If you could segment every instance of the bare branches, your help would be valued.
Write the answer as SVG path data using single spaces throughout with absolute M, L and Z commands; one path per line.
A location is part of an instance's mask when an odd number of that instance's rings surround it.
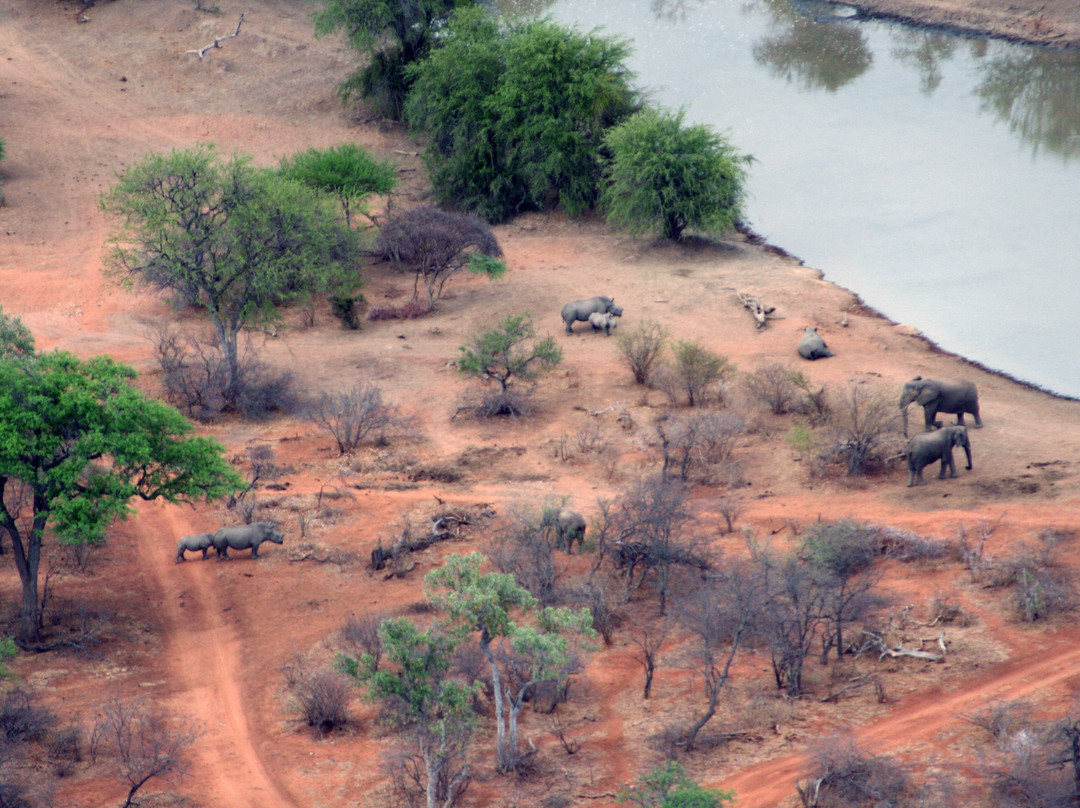
M 240 32 L 240 29 L 245 17 L 245 13 L 241 13 L 235 30 L 230 34 L 224 35 L 219 37 L 215 37 L 214 41 L 200 49 L 187 50 L 186 54 L 197 54 L 200 60 L 204 59 L 205 55 L 209 50 L 221 47 L 220 43 L 225 40 L 237 37 Z
M 754 318 L 758 328 L 765 327 L 769 319 L 780 319 L 772 316 L 776 307 L 765 307 L 763 303 L 759 299 L 744 292 L 738 292 L 737 298 L 741 305 L 749 311 Z

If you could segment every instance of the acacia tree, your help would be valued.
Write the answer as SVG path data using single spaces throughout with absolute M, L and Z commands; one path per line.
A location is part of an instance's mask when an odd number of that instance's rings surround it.
M 212 145 L 200 145 L 188 150 L 149 155 L 120 173 L 116 185 L 101 197 L 102 209 L 119 217 L 116 232 L 108 239 L 108 272 L 122 283 L 175 293 L 183 303 L 203 308 L 209 314 L 226 361 L 226 397 L 235 396 L 240 377 L 239 334 L 245 328 L 274 321 L 278 307 L 323 292 L 346 294 L 361 282 L 353 266 L 358 252 L 356 234 L 338 219 L 333 204 L 308 187 L 271 170 L 255 168 L 247 156 L 237 155 L 223 162 Z
M 530 342 L 536 335 L 531 319 L 526 315 L 507 315 L 494 329 L 475 335 L 470 345 L 460 346 L 456 365 L 459 372 L 484 379 L 493 379 L 500 384 L 500 392 L 494 401 L 484 405 L 483 412 L 500 415 L 521 413 L 521 407 L 508 392 L 512 379 L 527 380 L 535 377 L 544 370 L 552 368 L 562 361 L 562 353 L 552 336 Z
M 464 752 L 472 733 L 474 715 L 471 709 L 472 683 L 461 681 L 450 674 L 452 653 L 461 639 L 435 625 L 423 632 L 407 618 L 393 618 L 378 624 L 379 646 L 385 651 L 385 665 L 372 654 L 365 653 L 358 659 L 344 658 L 345 670 L 365 687 L 369 696 L 388 705 L 408 733 L 423 766 L 423 786 L 427 808 L 450 808 L 464 792 L 470 780 L 469 767 Z
M 479 216 L 443 210 L 435 206 L 422 206 L 398 215 L 381 228 L 378 238 L 378 249 L 398 265 L 412 269 L 415 274 L 413 299 L 419 299 L 419 281 L 424 280 L 429 305 L 432 309 L 441 296 L 444 285 L 453 275 L 466 266 L 474 273 L 496 278 L 505 273 L 506 267 L 500 259 L 503 251 L 490 227 Z
M 521 761 L 517 741 L 518 716 L 525 700 L 540 681 L 564 678 L 572 653 L 568 635 L 593 636 L 589 609 L 546 608 L 537 611 L 535 598 L 516 583 L 510 574 L 480 572 L 486 560 L 479 552 L 463 556 L 450 555 L 442 568 L 430 572 L 425 579 L 425 594 L 431 603 L 446 613 L 448 625 L 462 636 L 478 636 L 481 650 L 490 667 L 493 686 L 497 735 L 496 748 L 499 770 L 514 771 Z M 517 624 L 512 615 L 517 610 L 535 619 L 535 624 Z M 514 666 L 513 677 L 508 675 L 507 665 Z
M 111 521 L 131 514 L 130 499 L 190 502 L 200 498 L 217 499 L 243 489 L 243 480 L 222 458 L 223 448 L 209 438 L 193 436 L 191 424 L 175 409 L 147 397 L 130 384 L 136 372 L 106 356 L 82 360 L 63 352 L 11 358 L 0 351 L 0 524 L 12 539 L 14 561 L 23 584 L 18 641 L 23 648 L 33 646 L 42 636 L 42 607 L 37 586 L 45 533 L 50 530 L 64 544 L 90 546 L 101 542 Z
M 347 225 L 351 226 L 351 215 L 353 211 L 372 218 L 362 203 L 371 194 L 389 194 L 396 184 L 395 167 L 390 161 L 378 161 L 354 143 L 346 143 L 324 150 L 313 148 L 288 158 L 282 159 L 280 169 L 283 176 L 335 197 L 341 205 Z
M 684 111 L 673 113 L 653 108 L 646 108 L 607 131 L 602 140 L 610 156 L 605 160 L 599 202 L 609 222 L 635 233 L 658 232 L 665 238 L 678 241 L 687 227 L 722 236 L 737 225 L 742 216 L 746 168 L 753 158 L 738 153 L 726 138 L 705 125 L 683 126 Z
M 475 0 L 410 0 L 404 3 L 393 0 L 329 0 L 314 17 L 316 35 L 323 35 L 343 30 L 363 64 L 339 86 L 338 91 L 343 101 L 355 94 L 374 100 L 384 114 L 396 119 L 400 118 L 404 99 L 410 83 L 405 67 L 425 57 L 431 47 L 433 27 L 447 16 L 456 5 L 472 4 Z

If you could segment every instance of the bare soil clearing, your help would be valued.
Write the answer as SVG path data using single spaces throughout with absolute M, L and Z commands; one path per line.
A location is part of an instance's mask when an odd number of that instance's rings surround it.
M 283 522 L 287 539 L 255 560 L 173 562 L 176 538 L 236 521 L 225 509 L 144 507 L 91 556 L 88 570 L 56 581 L 54 610 L 74 614 L 83 602 L 113 615 L 113 627 L 98 655 L 21 657 L 13 667 L 61 714 L 89 720 L 106 697 L 146 695 L 201 727 L 189 774 L 177 789 L 196 805 L 254 808 L 377 806 L 390 801 L 379 757 L 391 742 L 358 699 L 356 730 L 314 741 L 291 707 L 281 669 L 298 653 L 329 659 L 328 639 L 351 612 L 400 607 L 419 600 L 421 578 L 445 552 L 474 550 L 512 504 L 565 496 L 591 520 L 597 502 L 654 464 L 645 447 L 663 399 L 634 385 L 609 339 L 583 331 L 564 337 L 557 311 L 566 299 L 611 293 L 625 309 L 621 330 L 650 318 L 729 357 L 743 371 L 777 360 L 798 367 L 818 386 L 863 382 L 896 388 L 915 375 L 970 378 L 979 385 L 986 428 L 972 433 L 975 469 L 909 490 L 904 469 L 871 480 L 813 479 L 782 438 L 794 422 L 742 409 L 754 427 L 738 448 L 750 499 L 737 525 L 782 542 L 808 521 L 849 517 L 948 539 L 962 526 L 998 523 L 986 550 L 997 556 L 1046 527 L 1068 529 L 1080 523 L 1080 403 L 1051 397 L 974 367 L 866 309 L 855 296 L 788 256 L 737 236 L 720 244 L 654 245 L 625 237 L 594 221 L 532 215 L 497 229 L 511 270 L 501 282 L 454 279 L 436 314 L 420 321 L 367 323 L 360 332 L 346 331 L 323 309 L 306 329 L 298 312 L 263 354 L 313 392 L 370 380 L 420 424 L 415 439 L 340 459 L 327 436 L 299 418 L 215 425 L 210 429 L 242 467 L 251 447 L 270 446 L 283 474 L 260 494 L 265 516 Z M 335 39 L 314 40 L 306 3 L 266 0 L 247 12 L 242 33 L 200 59 L 189 52 L 232 30 L 243 7 L 222 2 L 220 16 L 166 0 L 97 4 L 79 25 L 71 5 L 10 0 L 0 12 L 0 96 L 7 156 L 1 165 L 7 206 L 0 208 L 0 305 L 30 326 L 41 347 L 113 355 L 138 367 L 148 390 L 158 385 L 148 328 L 177 317 L 164 302 L 115 289 L 101 277 L 102 246 L 109 228 L 96 203 L 117 169 L 146 153 L 213 140 L 222 151 L 243 150 L 264 165 L 304 148 L 351 141 L 400 164 L 402 187 L 393 204 L 414 204 L 425 196 L 416 145 L 395 126 L 353 119 L 337 102 L 333 87 L 349 70 L 352 55 Z M 685 761 L 699 782 L 736 789 L 741 807 L 791 805 L 806 743 L 839 726 L 854 726 L 873 750 L 962 769 L 972 762 L 976 731 L 957 716 L 990 700 L 1024 697 L 1055 709 L 1079 693 L 1077 630 L 1067 622 L 1028 630 L 1009 619 L 1001 594 L 981 589 L 953 564 L 930 567 L 889 563 L 887 582 L 898 603 L 924 611 L 930 599 L 946 594 L 973 617 L 971 626 L 950 629 L 950 658 L 940 665 L 904 660 L 881 663 L 889 702 L 861 693 L 836 705 L 775 700 L 765 657 L 742 660 L 723 720 L 725 728 L 753 728 L 749 737 Z M 523 784 L 495 777 L 483 759 L 466 804 L 504 804 L 511 788 L 520 806 L 540 806 L 553 794 L 566 794 L 573 804 L 612 805 L 611 793 L 661 761 L 649 737 L 696 709 L 700 686 L 674 646 L 665 654 L 651 701 L 640 700 L 641 672 L 626 634 L 594 655 L 561 719 L 582 750 L 566 757 L 543 715 L 526 715 L 523 734 L 541 750 L 542 776 Z M 479 422 L 452 418 L 470 384 L 447 366 L 469 334 L 505 315 L 526 310 L 564 347 L 565 363 L 537 388 L 534 415 L 517 421 Z M 491 507 L 459 541 L 418 554 L 418 566 L 403 578 L 385 579 L 364 566 L 371 549 L 444 506 L 478 511 Z M 82 770 L 61 782 L 57 804 L 90 807 L 120 802 L 120 785 Z M 377 304 L 411 294 L 411 280 L 375 263 L 367 269 L 367 299 Z M 561 461 L 558 448 L 595 426 L 620 458 L 614 467 L 585 452 Z M 708 487 L 695 495 L 703 530 L 734 555 L 742 551 L 741 536 L 724 534 Z M 816 326 L 837 356 L 811 364 L 800 361 L 794 347 L 806 326 Z M 760 331 L 735 297 L 739 291 L 757 295 L 781 317 Z M 0 564 L 0 608 L 14 613 L 20 592 L 12 564 Z M 1039 6 L 1055 25 L 1076 24 L 1077 3 Z M 814 665 L 812 691 L 824 696 L 830 672 Z M 963 10 L 941 2 L 934 7 L 950 21 Z M 621 404 L 633 419 L 632 430 L 615 422 Z M 1076 546 L 1065 557 L 1080 565 Z

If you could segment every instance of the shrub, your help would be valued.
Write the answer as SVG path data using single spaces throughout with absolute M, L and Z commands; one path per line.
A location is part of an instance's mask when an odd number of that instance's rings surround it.
M 46 708 L 39 705 L 37 698 L 32 692 L 21 688 L 14 688 L 6 693 L 0 703 L 0 734 L 5 742 L 11 744 L 16 743 L 41 741 L 55 721 L 55 716 Z
M 616 342 L 617 348 L 629 367 L 637 383 L 643 385 L 649 382 L 654 366 L 662 356 L 667 338 L 667 330 L 653 320 L 644 320 L 633 329 L 618 336 Z
M 398 423 L 394 407 L 383 400 L 381 388 L 375 384 L 359 383 L 353 389 L 335 393 L 322 393 L 316 402 L 309 407 L 307 415 L 309 420 L 330 433 L 335 441 L 339 454 L 343 455 L 355 451 L 364 441 L 384 439 L 388 431 Z
M 830 403 L 826 428 L 827 438 L 824 446 L 823 459 L 841 463 L 849 476 L 870 474 L 882 470 L 890 456 L 899 456 L 902 447 L 900 417 L 892 393 L 882 388 L 875 389 L 859 383 L 852 383 L 835 395 Z
M 748 392 L 753 399 L 762 403 L 775 415 L 807 412 L 807 404 L 803 394 L 809 384 L 801 372 L 781 363 L 773 363 L 757 368 L 754 372 L 743 377 L 743 382 Z
M 904 805 L 909 787 L 907 772 L 890 757 L 870 755 L 860 750 L 849 736 L 834 737 L 826 739 L 811 749 L 811 771 L 807 780 L 796 784 L 802 804 L 806 808 L 860 808 L 871 804 L 876 808 L 899 808 Z
M 428 310 L 432 309 L 441 296 L 445 283 L 466 265 L 472 272 L 494 278 L 502 275 L 507 266 L 499 259 L 503 254 L 501 247 L 487 223 L 475 215 L 443 210 L 434 206 L 422 206 L 408 211 L 392 219 L 381 229 L 378 239 L 378 249 L 400 267 L 411 269 L 415 274 L 413 297 L 418 299 L 421 279 L 425 284 Z
M 735 366 L 725 357 L 708 350 L 696 342 L 680 340 L 673 344 L 674 357 L 658 385 L 669 398 L 673 405 L 678 405 L 683 396 L 690 407 L 705 405 L 712 395 L 720 404 L 724 397 L 722 385 L 736 370 Z
M 349 708 L 354 690 L 350 680 L 342 673 L 328 668 L 310 673 L 304 672 L 294 686 L 294 695 L 299 705 L 300 711 L 306 722 L 317 734 L 322 735 L 349 724 Z

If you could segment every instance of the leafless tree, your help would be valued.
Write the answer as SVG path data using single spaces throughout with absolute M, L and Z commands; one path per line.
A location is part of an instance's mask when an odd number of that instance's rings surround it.
M 350 614 L 337 633 L 336 644 L 346 656 L 359 660 L 366 654 L 371 658 L 373 670 L 378 670 L 382 656 L 382 645 L 378 630 L 379 624 L 388 617 L 387 613 L 379 611 L 364 611 L 359 614 Z
M 667 330 L 653 320 L 644 320 L 633 329 L 618 336 L 616 345 L 638 384 L 646 384 L 650 381 L 654 367 L 663 354 L 667 338 Z
M 339 454 L 343 455 L 355 451 L 364 441 L 384 439 L 388 431 L 401 425 L 394 406 L 383 399 L 381 387 L 374 384 L 362 382 L 351 389 L 335 393 L 323 392 L 308 410 L 308 419 L 331 434 L 335 441 Z
M 499 572 L 512 574 L 519 585 L 525 588 L 544 606 L 553 605 L 560 597 L 557 589 L 562 571 L 557 564 L 553 547 L 546 537 L 542 514 L 534 513 L 522 506 L 511 510 L 506 525 L 495 533 L 487 550 L 487 554 Z
M 656 420 L 656 429 L 660 444 L 663 462 L 661 476 L 666 480 L 674 468 L 682 482 L 688 480 L 692 469 L 709 470 L 730 460 L 737 440 L 745 432 L 745 425 L 741 417 L 733 414 L 707 411 L 696 411 L 689 414 L 675 415 L 663 412 Z
M 706 700 L 706 709 L 687 729 L 683 740 L 686 751 L 692 750 L 701 731 L 716 714 L 721 693 L 728 680 L 735 657 L 749 639 L 760 616 L 764 594 L 752 564 L 736 563 L 709 578 L 706 582 L 678 602 L 679 622 L 694 638 L 693 655 L 699 672 L 703 677 Z
M 665 613 L 673 576 L 678 569 L 696 568 L 699 572 L 709 568 L 709 561 L 702 542 L 694 538 L 687 538 L 683 533 L 692 516 L 687 507 L 688 490 L 681 483 L 656 476 L 642 478 L 623 489 L 615 501 L 611 516 L 614 538 L 610 553 L 613 565 L 625 575 L 628 595 L 638 589 L 648 580 L 654 579 L 660 603 L 660 614 Z
M 831 649 L 835 647 L 838 660 L 842 658 L 845 651 L 844 626 L 867 616 L 871 610 L 882 601 L 874 592 L 880 576 L 871 569 L 879 552 L 879 538 L 877 529 L 849 520 L 841 520 L 834 523 L 817 523 L 809 527 L 802 537 L 801 552 L 821 590 L 824 627 L 822 638 L 822 664 L 826 664 Z
M 670 627 L 670 621 L 665 617 L 658 621 L 640 622 L 632 629 L 629 639 L 638 649 L 636 656 L 637 661 L 641 664 L 644 671 L 643 699 L 649 699 L 651 695 L 651 689 L 659 657 L 659 653 L 668 635 Z
M 811 570 L 794 555 L 776 555 L 769 548 L 753 547 L 752 552 L 765 593 L 760 626 L 761 635 L 769 649 L 776 686 L 792 697 L 800 696 L 803 688 L 803 666 L 825 622 L 825 592 Z
M 122 808 L 137 805 L 136 796 L 147 783 L 157 778 L 170 782 L 186 773 L 185 751 L 197 737 L 198 733 L 184 720 L 172 719 L 140 699 L 124 701 L 119 698 L 113 698 L 106 702 L 98 718 L 92 735 L 91 748 L 93 757 L 106 751 L 113 755 L 121 777 L 125 780 L 129 788 Z
M 489 225 L 478 216 L 443 210 L 435 206 L 423 206 L 405 212 L 393 218 L 382 227 L 378 239 L 378 248 L 386 257 L 415 271 L 414 299 L 419 297 L 419 287 L 421 280 L 425 283 L 429 307 L 433 307 L 441 296 L 445 283 L 457 272 L 469 263 L 471 255 L 479 254 L 493 258 L 501 257 L 503 252 Z
M 891 757 L 872 755 L 860 750 L 849 733 L 826 738 L 810 749 L 811 771 L 807 779 L 796 784 L 803 808 L 859 808 L 872 805 L 876 808 L 900 808 L 909 804 L 911 787 L 908 772 Z
M 886 459 L 899 454 L 902 448 L 900 415 L 890 391 L 860 383 L 852 383 L 833 396 L 829 406 L 826 430 L 828 436 L 824 449 L 825 459 L 836 459 L 843 463 L 849 476 L 857 476 L 873 472 L 883 467 Z

